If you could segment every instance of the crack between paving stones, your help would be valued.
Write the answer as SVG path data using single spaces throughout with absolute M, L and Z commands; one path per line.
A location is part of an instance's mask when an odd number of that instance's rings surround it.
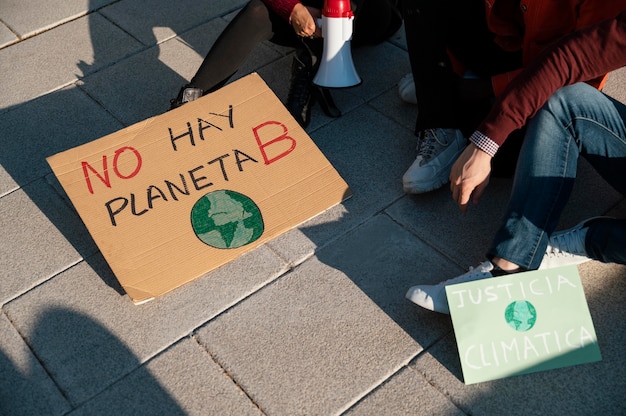
M 230 372 L 226 370 L 226 369 L 204 345 L 200 343 L 195 334 L 190 336 L 196 343 L 200 349 L 204 351 L 213 362 L 219 366 L 223 373 L 248 399 L 263 415 L 267 415 L 261 407 L 243 387 Z

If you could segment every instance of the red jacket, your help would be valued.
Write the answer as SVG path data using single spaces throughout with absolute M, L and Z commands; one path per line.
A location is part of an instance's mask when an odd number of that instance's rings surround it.
M 544 55 L 535 60 L 512 81 L 498 99 L 488 115 L 470 138 L 478 147 L 493 156 L 499 147 L 513 131 L 525 125 L 528 119 L 535 115 L 553 93 L 561 87 L 579 82 L 585 82 L 626 65 L 626 9 L 616 17 L 578 31 L 566 37 L 546 51 Z
M 486 14 L 488 27 L 496 36 L 496 43 L 504 49 L 512 51 L 521 49 L 522 53 L 523 66 L 529 65 L 541 52 L 564 36 L 574 31 L 609 18 L 615 17 L 619 12 L 626 9 L 626 0 L 494 0 L 485 0 Z M 492 76 L 492 85 L 496 96 L 500 95 L 504 88 L 522 69 Z M 605 78 L 601 77 L 589 82 L 600 89 L 604 84 Z
M 286 21 L 289 21 L 290 16 L 293 8 L 298 4 L 302 2 L 298 0 L 262 0 L 267 6 L 270 9 Z M 308 4 L 310 2 L 304 2 Z

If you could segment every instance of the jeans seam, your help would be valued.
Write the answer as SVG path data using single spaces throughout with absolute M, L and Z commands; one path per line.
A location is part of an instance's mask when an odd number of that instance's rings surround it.
M 571 134 L 570 129 L 573 124 L 573 117 L 567 125 L 561 125 L 568 138 L 564 147 L 564 157 L 561 159 L 562 163 L 559 167 L 559 174 L 561 179 L 559 187 L 555 194 L 550 200 L 550 207 L 546 210 L 547 214 L 543 218 L 543 223 L 542 223 L 534 243 L 534 248 L 531 253 L 531 257 L 528 265 L 531 266 L 537 254 L 539 243 L 546 233 L 547 224 L 555 211 L 555 207 L 563 190 L 563 186 L 565 183 L 565 177 L 570 156 L 570 152 L 572 140 L 573 139 L 580 154 L 579 143 L 575 141 L 575 137 Z

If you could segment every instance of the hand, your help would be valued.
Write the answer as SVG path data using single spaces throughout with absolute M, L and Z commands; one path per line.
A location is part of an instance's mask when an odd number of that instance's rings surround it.
M 321 36 L 321 31 L 316 24 L 316 19 L 321 17 L 321 11 L 318 9 L 306 7 L 299 2 L 293 9 L 290 16 L 290 21 L 295 33 L 299 36 L 309 38 L 319 36 Z
M 491 156 L 478 148 L 475 144 L 470 143 L 461 154 L 452 167 L 450 175 L 450 186 L 453 196 L 454 201 L 458 203 L 462 212 L 466 213 L 470 198 L 474 204 L 477 204 L 488 184 L 491 170 Z

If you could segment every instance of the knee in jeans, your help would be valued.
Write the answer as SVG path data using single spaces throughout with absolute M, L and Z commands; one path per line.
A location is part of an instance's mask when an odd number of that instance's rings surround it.
M 590 97 L 599 92 L 597 89 L 583 82 L 559 88 L 548 100 L 546 104 L 547 105 L 552 108 L 558 107 L 556 108 L 564 109 L 576 104 L 585 103 Z

